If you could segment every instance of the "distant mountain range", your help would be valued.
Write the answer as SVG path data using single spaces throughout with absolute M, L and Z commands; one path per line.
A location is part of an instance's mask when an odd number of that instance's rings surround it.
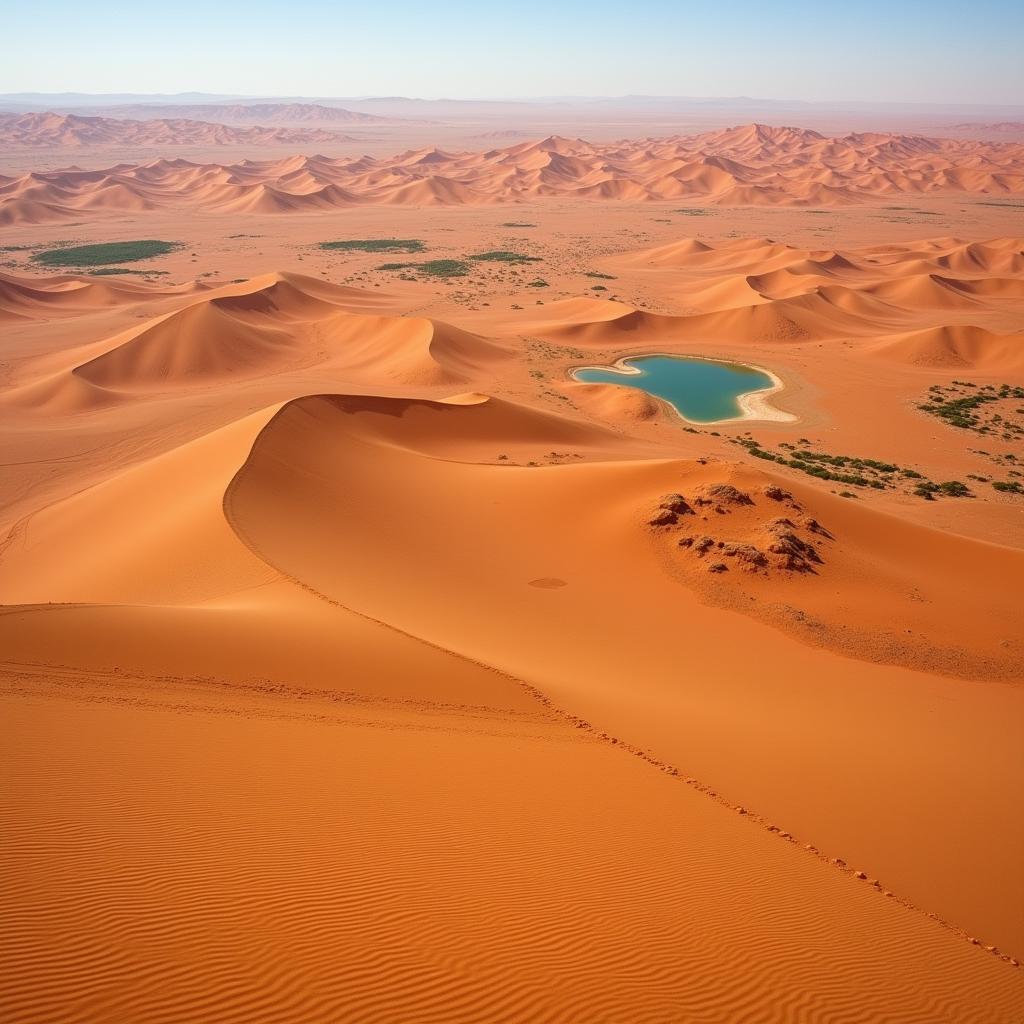
M 258 125 L 233 125 L 183 118 L 168 118 L 139 120 L 45 112 L 20 114 L 0 114 L 0 145 L 17 146 L 164 145 L 168 146 L 212 144 L 217 145 L 277 143 L 295 145 L 326 142 L 352 141 L 351 137 L 334 130 L 317 127 L 294 128 Z

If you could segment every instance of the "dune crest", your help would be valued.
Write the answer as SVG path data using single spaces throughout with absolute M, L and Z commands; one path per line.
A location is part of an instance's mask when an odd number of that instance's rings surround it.
M 105 341 L 94 342 L 82 349 L 83 360 L 8 393 L 5 401 L 39 412 L 92 408 L 119 400 L 186 391 L 190 387 L 206 388 L 318 366 L 341 382 L 378 383 L 389 381 L 406 386 L 451 387 L 490 376 L 513 355 L 503 344 L 430 318 L 381 315 L 372 307 L 382 301 L 359 291 L 290 273 L 276 273 L 216 289 L 175 311 L 152 318 Z M 167 295 L 157 287 L 141 285 L 101 290 L 87 280 L 58 278 L 49 283 L 8 277 L 1 280 L 9 318 L 23 318 L 77 301 L 79 310 Z M 189 295 L 188 287 L 176 293 Z
M 0 224 L 57 222 L 110 208 L 174 208 L 253 212 L 302 212 L 358 205 L 480 205 L 551 198 L 631 201 L 696 199 L 721 205 L 782 205 L 813 206 L 853 204 L 886 196 L 958 192 L 1001 195 L 1024 193 L 1024 144 L 954 140 L 887 134 L 856 134 L 834 139 L 800 128 L 773 128 L 754 124 L 702 135 L 603 143 L 553 137 L 480 152 L 449 153 L 434 149 L 412 150 L 387 159 L 314 157 L 300 160 L 245 162 L 232 165 L 155 162 L 96 171 L 62 170 L 0 179 Z

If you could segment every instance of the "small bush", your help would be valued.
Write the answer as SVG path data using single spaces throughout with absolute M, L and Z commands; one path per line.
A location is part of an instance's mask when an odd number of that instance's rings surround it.
M 963 482 L 954 480 L 943 482 L 938 485 L 939 490 L 943 495 L 953 497 L 964 497 L 971 496 L 972 492 Z

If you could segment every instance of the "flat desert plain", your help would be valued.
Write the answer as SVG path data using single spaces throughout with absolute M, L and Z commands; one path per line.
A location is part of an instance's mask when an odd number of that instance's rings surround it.
M 295 156 L 287 136 L 242 159 L 230 133 L 166 123 L 133 129 L 124 146 L 217 142 L 216 152 L 108 158 L 111 124 L 91 125 L 87 155 L 21 148 L 0 166 L 0 464 L 0 693 L 3 711 L 0 800 L 0 1017 L 11 1022 L 879 1022 L 1017 1024 L 1024 1019 L 1024 628 L 1024 147 L 1019 142 L 745 126 L 690 136 L 610 141 L 502 138 L 469 146 Z M 719 422 L 696 422 L 640 388 L 576 380 L 572 371 L 650 354 L 709 358 L 767 370 L 776 387 Z M 54 121 L 22 121 L 8 144 L 53 143 Z

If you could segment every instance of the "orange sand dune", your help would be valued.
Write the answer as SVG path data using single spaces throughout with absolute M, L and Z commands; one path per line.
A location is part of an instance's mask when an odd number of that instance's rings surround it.
M 21 321 L 80 315 L 106 307 L 116 307 L 135 301 L 149 301 L 156 297 L 186 295 L 202 291 L 203 285 L 162 286 L 158 289 L 126 280 L 115 281 L 71 276 L 49 278 L 45 280 L 0 273 L 0 320 Z
M 337 499 L 324 492 L 345 486 L 351 494 L 352 480 L 362 477 L 361 452 L 386 444 L 388 453 L 403 451 L 457 462 L 456 466 L 431 465 L 428 471 L 414 463 L 389 468 L 381 452 L 372 455 L 373 478 L 412 491 L 417 472 L 427 472 L 434 488 L 444 479 L 445 501 L 459 504 L 461 491 L 483 493 L 485 476 L 462 469 L 462 461 L 496 444 L 521 442 L 539 431 L 555 446 L 592 447 L 602 438 L 595 427 L 583 432 L 570 421 L 543 419 L 492 399 L 464 404 L 437 404 L 398 399 L 322 398 L 302 399 L 280 411 L 261 434 L 249 464 L 241 471 L 227 505 L 230 517 L 244 526 L 251 514 L 242 503 L 246 489 L 264 494 L 273 504 L 269 514 L 260 507 L 260 521 L 274 524 L 274 543 L 285 545 L 271 562 L 303 580 L 306 555 L 319 550 L 317 517 L 327 513 L 324 529 L 337 530 Z M 838 631 L 833 641 L 843 646 L 845 607 L 858 605 L 857 582 L 871 564 L 872 587 L 886 594 L 927 593 L 926 609 L 907 603 L 903 596 L 892 607 L 881 597 L 860 613 L 864 635 L 855 642 L 863 646 L 869 635 L 884 637 L 897 615 L 919 637 L 938 619 L 955 616 L 963 600 L 986 612 L 977 628 L 978 658 L 993 661 L 985 670 L 998 673 L 997 663 L 1004 660 L 1008 676 L 1024 673 L 1024 659 L 1002 648 L 999 640 L 1014 631 L 1015 612 L 1003 607 L 998 581 L 1024 554 L 997 547 L 945 542 L 945 568 L 961 565 L 957 587 L 948 590 L 934 572 L 936 537 L 898 522 L 879 524 L 869 510 L 832 498 L 833 508 L 813 510 L 829 520 L 842 515 L 844 526 L 828 532 L 855 534 L 858 542 L 827 544 L 830 568 L 819 573 L 844 577 L 843 600 L 830 611 L 836 586 L 800 595 L 809 614 Z M 644 512 L 644 491 L 631 495 L 631 480 L 664 473 L 666 490 L 672 477 L 703 483 L 708 476 L 717 482 L 722 472 L 629 463 L 602 470 L 604 485 L 616 493 L 617 502 L 589 522 L 589 544 L 599 543 L 595 532 L 602 521 L 620 550 L 629 524 Z M 496 492 L 503 495 L 498 507 L 551 500 L 539 497 L 564 473 L 566 489 L 588 490 L 585 479 L 591 467 L 554 467 L 539 475 L 499 466 L 486 468 Z M 342 580 L 367 594 L 380 585 L 364 585 L 356 576 L 358 552 L 346 550 L 346 543 L 360 544 L 353 524 L 333 546 Z M 515 572 L 521 564 L 502 522 L 492 528 L 506 537 L 506 552 L 491 554 L 486 571 L 499 575 L 504 557 Z M 773 511 L 801 518 L 786 506 L 762 498 L 758 515 L 771 520 Z M 273 479 L 265 486 L 253 464 L 267 465 L 263 451 L 272 450 Z M 748 508 L 730 510 L 727 529 L 742 532 Z M 428 531 L 441 528 L 427 517 L 428 506 L 421 500 L 418 529 Z M 930 638 L 916 658 L 941 657 L 941 649 Z M 318 578 L 332 570 L 321 550 L 315 570 Z M 388 517 L 377 513 L 369 529 L 388 531 Z M 741 481 L 747 489 L 772 482 L 759 476 Z M 380 544 L 367 538 L 363 550 L 379 556 Z M 390 507 L 390 501 L 367 502 L 365 507 Z M 242 531 L 259 547 L 258 535 L 247 528 Z M 351 457 L 357 468 L 343 469 Z
M 813 131 L 750 125 L 705 135 L 598 144 L 555 137 L 477 153 L 449 153 L 434 149 L 412 150 L 387 159 L 330 159 L 318 156 L 300 162 L 304 180 L 296 189 L 288 179 L 298 169 L 293 161 L 245 162 L 229 166 L 158 162 L 114 167 L 98 173 L 69 169 L 0 180 L 0 224 L 57 222 L 104 209 L 98 197 L 113 184 L 167 208 L 216 209 L 238 212 L 296 212 L 338 208 L 351 204 L 472 205 L 551 198 L 631 201 L 696 199 L 723 205 L 844 205 L 891 195 L 955 192 L 1009 194 L 1024 192 L 1024 145 L 888 135 L 858 135 L 827 139 Z M 198 177 L 220 177 L 221 184 L 214 194 L 196 182 Z
M 294 274 L 275 274 L 240 285 L 227 286 L 187 306 L 79 350 L 75 355 L 82 360 L 60 368 L 8 393 L 6 400 L 24 408 L 49 411 L 87 408 L 123 398 L 172 392 L 193 387 L 210 387 L 319 365 L 348 383 L 383 382 L 424 385 L 456 385 L 493 371 L 512 354 L 500 344 L 428 318 L 379 316 L 371 311 L 378 299 Z M 36 286 L 33 297 L 39 303 L 44 296 L 62 297 L 66 291 Z M 31 286 L 9 279 L 12 294 L 23 297 Z M 147 294 L 141 287 L 122 293 L 122 297 Z
M 1024 242 L 1018 236 L 863 242 L 704 237 L 556 260 L 552 244 L 567 226 L 561 209 L 543 239 L 545 292 L 501 267 L 450 283 L 347 287 L 315 262 L 221 286 L 3 274 L 0 289 L 5 345 L 0 413 L 0 689 L 5 727 L 0 764 L 0 1016 L 24 1022 L 219 1021 L 819 1021 L 1013 1024 L 1024 1002 L 1022 755 L 1024 648 L 1017 593 L 1024 569 L 1019 496 L 990 482 L 1018 480 L 1015 398 L 993 407 L 1004 426 L 979 437 L 919 408 L 932 386 L 1024 385 Z M 223 166 L 170 161 L 3 186 L 26 202 L 2 210 L 87 209 L 95 191 L 144 204 L 277 211 L 369 202 L 498 203 L 512 196 L 612 196 L 687 186 L 850 197 L 942 179 L 974 188 L 1010 151 L 878 134 L 833 140 L 804 130 L 749 127 L 692 139 L 599 146 L 560 138 L 473 155 L 418 149 L 392 161 L 351 161 L 346 184 L 329 179 L 345 161 L 298 158 Z M 571 368 L 648 352 L 714 356 L 768 367 L 783 386 L 768 402 L 791 416 L 693 425 L 641 390 L 573 381 Z M 969 480 L 971 496 L 922 500 L 900 468 L 883 488 L 817 478 L 749 453 L 748 436 L 775 453 L 801 448 L 888 460 L 937 480 Z M 260 240 L 258 255 L 296 252 L 289 232 Z M 580 292 L 597 270 L 615 291 Z
M 1024 366 L 1024 334 L 1000 335 L 971 325 L 950 325 L 944 327 L 927 329 L 882 340 L 877 343 L 877 351 L 914 364 L 941 367 L 983 369 L 992 366 L 1000 370 L 1020 371 Z
M 12 535 L 4 555 L 3 601 L 26 606 L 52 602 L 197 606 L 283 578 L 341 605 L 477 661 L 484 660 L 575 701 L 593 702 L 578 690 L 580 663 L 588 666 L 584 677 L 612 686 L 593 708 L 608 715 L 643 637 L 645 676 L 652 700 L 670 669 L 681 607 L 699 621 L 725 613 L 699 609 L 687 592 L 706 588 L 703 566 L 674 544 L 675 535 L 643 526 L 659 495 L 675 486 L 692 498 L 723 478 L 756 497 L 753 506 L 697 528 L 744 540 L 774 515 L 814 516 L 829 534 L 817 540 L 824 562 L 811 577 L 729 579 L 704 601 L 765 600 L 743 610 L 774 622 L 774 604 L 786 590 L 827 631 L 815 639 L 864 656 L 871 637 L 883 662 L 898 654 L 922 664 L 945 655 L 932 638 L 967 603 L 979 612 L 970 639 L 962 627 L 949 665 L 963 671 L 965 657 L 992 672 L 1014 655 L 999 643 L 1015 626 L 998 581 L 1024 570 L 1022 552 L 951 539 L 791 485 L 799 510 L 760 495 L 766 475 L 662 460 L 600 462 L 533 469 L 477 463 L 487 451 L 516 452 L 534 439 L 579 452 L 615 449 L 614 434 L 482 397 L 440 403 L 403 399 L 311 397 L 260 412 L 52 505 Z M 834 800 L 851 784 L 841 817 L 817 815 L 816 827 L 842 856 L 855 851 L 893 886 L 921 890 L 928 908 L 977 922 L 1012 942 L 1014 916 L 1006 905 L 1006 875 L 997 871 L 985 896 L 981 864 L 972 867 L 970 850 L 949 850 L 955 862 L 935 852 L 927 868 L 888 838 L 861 833 L 849 808 L 871 793 L 870 783 L 830 772 L 821 778 Z M 606 639 L 593 654 L 557 647 L 561 632 L 605 623 L 603 635 L 624 612 L 612 595 L 627 571 L 633 595 L 622 644 Z M 860 685 L 896 686 L 913 707 L 912 674 L 859 664 Z M 569 581 L 556 619 L 523 588 L 533 579 Z M 628 717 L 638 742 L 658 747 L 658 721 L 638 708 Z M 807 788 L 796 803 L 783 807 L 790 828 L 809 834 Z M 687 659 L 725 658 L 711 631 L 707 648 L 691 636 Z M 942 777 L 946 746 L 936 743 L 931 762 L 916 766 L 925 778 Z M 759 644 L 782 646 L 781 664 L 791 664 L 798 646 L 763 633 Z M 960 882 L 964 870 L 975 878 L 970 907 L 959 906 Z M 735 679 L 757 677 L 739 666 L 757 651 L 736 652 Z M 425 595 L 443 580 L 448 601 L 432 606 Z M 912 628 L 903 640 L 888 633 L 894 619 Z M 839 670 L 830 654 L 800 655 Z M 986 843 L 976 851 L 992 869 L 994 853 Z M 771 735 L 749 735 L 748 744 L 773 743 Z M 921 828 L 939 829 L 942 820 L 923 817 Z M 707 701 L 694 678 L 692 700 Z M 415 583 L 400 568 L 416 562 Z M 85 549 L 78 542 L 84 530 L 94 541 Z M 880 778 L 898 778 L 895 762 Z M 478 509 L 468 521 L 457 509 Z M 545 522 L 543 538 L 529 524 Z M 849 628 L 854 607 L 860 631 Z M 791 770 L 807 771 L 802 756 Z M 992 829 L 980 818 L 971 827 Z
M 970 321 L 1003 309 L 1012 317 L 1024 295 L 1024 239 L 1008 238 L 969 243 L 956 239 L 934 239 L 907 247 L 881 247 L 843 252 L 805 250 L 761 240 L 675 243 L 608 261 L 609 268 L 671 280 L 674 291 L 687 305 L 707 312 L 679 317 L 627 310 L 592 321 L 585 317 L 552 325 L 545 335 L 591 346 L 616 347 L 638 333 L 650 339 L 698 341 L 729 337 L 751 342 L 809 342 L 826 338 L 864 338 L 864 352 L 881 354 L 920 366 L 967 366 L 994 372 L 1019 370 L 1024 353 L 1019 334 L 988 330 Z

